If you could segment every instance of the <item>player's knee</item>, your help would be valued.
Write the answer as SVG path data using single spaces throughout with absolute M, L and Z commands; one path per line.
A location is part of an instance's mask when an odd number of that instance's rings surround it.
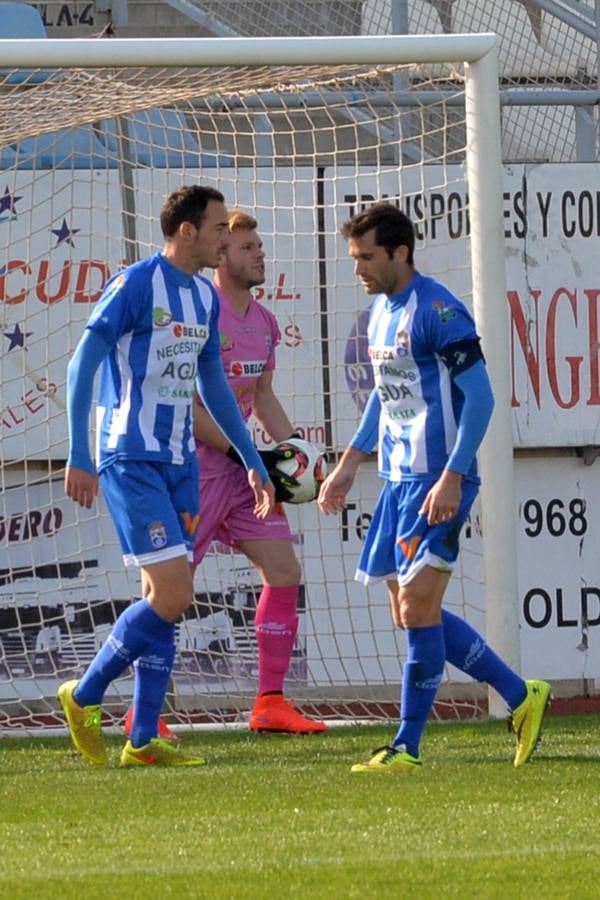
M 403 629 L 404 627 L 402 620 L 401 615 L 398 609 L 392 606 L 391 611 L 392 621 L 395 627 Z
M 399 624 L 404 628 L 417 628 L 424 627 L 430 623 L 427 621 L 428 615 L 428 610 L 423 609 L 423 605 L 418 603 L 415 597 L 405 597 L 400 603 L 400 620 Z
M 267 566 L 263 570 L 263 578 L 265 583 L 274 587 L 293 587 L 300 584 L 302 574 L 300 564 L 294 556 L 291 560 L 274 560 Z
M 288 565 L 286 573 L 286 579 L 288 579 L 288 585 L 293 586 L 300 584 L 302 574 L 300 565 L 297 559 L 293 558 L 295 559 Z
M 193 602 L 193 579 L 183 577 L 175 581 L 164 584 L 154 584 L 149 599 L 157 614 L 168 621 L 177 621 Z

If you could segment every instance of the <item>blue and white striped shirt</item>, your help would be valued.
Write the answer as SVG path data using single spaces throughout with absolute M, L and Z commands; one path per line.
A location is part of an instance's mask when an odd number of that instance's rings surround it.
M 375 389 L 380 402 L 378 452 L 379 476 L 393 482 L 418 479 L 442 473 L 455 443 L 464 396 L 453 381 L 447 364 L 440 355 L 450 345 L 467 340 L 478 341 L 473 319 L 464 305 L 440 282 L 417 273 L 404 290 L 391 296 L 381 295 L 374 300 L 368 326 L 369 353 L 374 373 Z M 476 460 L 465 477 L 477 479 Z
M 86 327 L 102 337 L 112 350 L 102 364 L 97 414 L 98 468 L 102 469 L 114 459 L 147 460 L 179 464 L 193 458 L 195 453 L 192 416 L 192 402 L 195 396 L 199 354 L 211 354 L 220 360 L 218 325 L 219 304 L 215 290 L 207 279 L 199 275 L 188 275 L 170 264 L 160 252 L 129 267 L 109 281 Z

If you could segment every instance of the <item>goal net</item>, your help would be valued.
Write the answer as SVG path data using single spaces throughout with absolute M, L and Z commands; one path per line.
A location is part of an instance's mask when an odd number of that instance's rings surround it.
M 399 204 L 416 221 L 418 268 L 439 278 L 475 309 L 485 341 L 487 324 L 477 294 L 502 310 L 502 249 L 500 241 L 499 160 L 492 35 L 465 39 L 345 39 L 291 41 L 37 41 L 1 41 L 4 68 L 0 74 L 0 228 L 4 250 L 0 268 L 1 361 L 0 638 L 0 723 L 16 731 L 61 726 L 55 695 L 60 681 L 80 676 L 109 633 L 116 616 L 141 592 L 137 574 L 124 570 L 116 535 L 101 497 L 89 512 L 66 500 L 62 482 L 67 451 L 65 384 L 67 364 L 106 279 L 120 268 L 162 247 L 158 215 L 165 196 L 182 184 L 199 182 L 220 188 L 228 204 L 255 214 L 268 258 L 268 279 L 255 296 L 277 315 L 281 334 L 274 389 L 301 434 L 326 450 L 332 463 L 354 432 L 372 383 L 365 349 L 369 299 L 358 286 L 339 226 L 354 212 L 383 197 Z M 379 489 L 374 461 L 363 468 L 342 517 L 321 517 L 314 503 L 287 509 L 303 571 L 299 633 L 285 691 L 309 711 L 336 718 L 395 717 L 405 644 L 403 633 L 392 628 L 384 585 L 365 589 L 353 581 L 354 567 Z M 215 542 L 195 577 L 195 602 L 177 628 L 177 654 L 167 702 L 172 723 L 244 722 L 257 688 L 257 652 L 253 621 L 261 580 L 244 557 Z M 484 577 L 481 508 L 477 506 L 463 536 L 462 557 L 448 593 L 448 605 L 485 632 L 496 600 L 493 574 Z M 439 715 L 477 715 L 486 694 L 449 669 L 435 709 Z M 103 708 L 116 726 L 129 704 L 134 684 L 130 672 L 111 686 Z M 491 368 L 502 369 L 501 351 L 486 347 Z M 268 447 L 271 438 L 254 424 L 255 443 Z M 494 453 L 509 446 L 499 431 Z M 476 265 L 485 246 L 487 266 Z

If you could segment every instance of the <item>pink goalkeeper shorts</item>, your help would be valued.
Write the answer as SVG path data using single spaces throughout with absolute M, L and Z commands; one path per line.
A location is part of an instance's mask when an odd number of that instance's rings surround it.
M 214 477 L 200 481 L 200 519 L 194 549 L 194 563 L 198 565 L 206 553 L 212 541 L 218 541 L 228 546 L 236 547 L 239 541 L 254 540 L 291 540 L 292 536 L 286 516 L 275 510 L 264 520 L 258 519 L 253 512 L 255 501 L 253 493 L 248 483 L 246 470 L 239 466 L 236 470 L 226 472 L 226 478 Z

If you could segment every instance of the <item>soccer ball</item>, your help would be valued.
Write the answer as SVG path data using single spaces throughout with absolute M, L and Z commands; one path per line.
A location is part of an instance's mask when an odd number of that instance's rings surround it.
M 277 460 L 274 467 L 283 474 L 293 477 L 299 484 L 287 488 L 293 496 L 288 502 L 295 504 L 310 502 L 316 498 L 327 473 L 325 457 L 315 445 L 307 441 L 294 437 L 280 443 L 275 447 L 275 451 L 284 451 L 288 452 L 288 458 Z

